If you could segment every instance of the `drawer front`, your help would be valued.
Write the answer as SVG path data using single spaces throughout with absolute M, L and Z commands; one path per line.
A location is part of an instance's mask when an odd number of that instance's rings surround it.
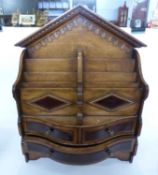
M 75 134 L 73 128 L 63 127 L 61 128 L 55 125 L 50 124 L 46 124 L 41 121 L 33 120 L 25 120 L 24 125 L 24 130 L 27 135 L 34 135 L 49 139 L 50 140 L 54 142 L 65 144 L 71 144 L 75 142 L 74 136 Z
M 99 88 L 85 88 L 84 90 L 83 97 L 84 101 L 83 102 L 83 112 L 86 116 L 95 115 L 110 116 L 125 115 L 123 116 L 132 115 L 137 115 L 140 106 L 141 96 L 141 89 L 133 88 L 105 88 L 107 89 Z M 78 107 L 76 104 L 77 98 L 77 94 L 75 89 L 71 88 L 60 88 L 62 89 L 52 88 L 22 88 L 21 91 L 21 105 L 22 111 L 24 115 L 57 115 L 72 116 L 76 116 L 78 111 Z
M 120 137 L 119 139 L 115 139 L 111 141 L 107 142 L 101 144 L 88 147 L 89 146 L 83 147 L 68 147 L 61 145 L 56 144 L 40 138 L 34 137 L 28 137 L 28 136 L 24 138 L 23 145 L 23 149 L 24 153 L 29 153 L 29 158 L 32 159 L 36 159 L 42 157 L 49 157 L 56 160 L 63 162 L 70 163 L 90 163 L 99 161 L 109 157 L 115 157 L 120 159 L 129 160 L 130 158 L 131 152 L 133 152 L 135 143 L 136 143 L 136 139 L 135 139 L 131 137 Z
M 76 103 L 76 93 L 74 89 L 70 88 L 53 88 L 55 89 L 49 88 L 24 88 L 22 89 L 21 90 L 21 101 L 22 111 L 24 115 L 65 115 L 69 116 L 74 115 L 77 113 L 77 109 L 76 105 L 73 104 Z
M 109 116 L 121 115 L 127 116 L 128 115 L 135 115 L 138 113 L 140 105 L 141 97 L 141 93 L 142 95 L 141 89 L 133 88 L 104 88 L 106 89 L 100 88 L 85 88 L 84 93 L 84 98 L 85 102 L 84 109 L 84 114 L 87 115 L 105 115 Z
M 86 121 L 81 125 L 80 126 L 75 124 L 76 122 L 72 122 L 70 119 L 66 122 L 67 117 L 59 119 L 61 117 L 52 117 L 44 116 L 41 118 L 37 119 L 36 117 L 26 116 L 25 115 L 23 125 L 26 135 L 34 135 L 49 139 L 50 140 L 54 142 L 69 145 L 81 145 L 79 146 L 88 145 L 92 145 L 103 142 L 116 137 L 126 135 L 134 135 L 135 133 L 137 118 L 136 116 L 130 117 L 126 117 L 119 118 L 114 116 L 112 117 L 103 117 L 102 118 L 106 118 L 101 120 L 101 118 L 102 117 L 97 117 L 94 118 L 93 116 L 85 117 Z M 87 119 L 87 118 L 91 118 L 92 119 Z M 93 120 L 93 124 L 91 123 Z
M 117 136 L 130 135 L 134 135 L 136 127 L 136 123 L 137 119 L 135 118 L 131 118 L 133 119 L 124 119 L 114 122 L 107 124 L 103 126 L 97 127 L 85 128 L 84 130 L 83 143 L 86 144 L 94 144 L 106 141 L 106 140 L 117 137 Z

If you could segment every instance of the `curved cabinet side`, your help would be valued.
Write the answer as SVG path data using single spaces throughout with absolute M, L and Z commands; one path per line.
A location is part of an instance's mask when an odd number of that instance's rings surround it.
M 142 101 L 144 101 L 148 96 L 149 91 L 149 87 L 145 80 L 144 79 L 142 72 L 141 63 L 140 56 L 137 50 L 135 48 L 134 52 L 135 50 L 135 55 L 136 59 L 137 69 L 139 81 L 140 81 L 142 86 L 143 86 L 143 94 L 142 99 L 143 97 Z
M 145 99 L 148 97 L 149 90 L 149 86 L 148 85 L 144 79 L 142 72 L 141 63 L 140 56 L 137 50 L 135 48 L 134 50 L 136 62 L 136 66 L 137 64 L 136 70 L 138 74 L 136 75 L 139 77 L 137 77 L 140 83 L 140 88 L 142 91 L 141 100 L 139 109 L 138 114 L 138 120 L 136 129 L 136 133 L 134 134 L 139 135 L 140 135 L 142 124 L 142 119 L 141 117 L 144 104 Z
M 14 84 L 13 83 L 12 91 L 14 99 L 15 99 L 18 111 L 18 126 L 20 135 L 23 135 L 23 130 L 21 125 L 21 121 L 22 115 L 20 103 L 20 84 L 22 79 L 22 75 L 24 64 L 24 60 L 26 52 L 26 49 L 22 51 L 20 58 L 19 70 L 17 78 Z

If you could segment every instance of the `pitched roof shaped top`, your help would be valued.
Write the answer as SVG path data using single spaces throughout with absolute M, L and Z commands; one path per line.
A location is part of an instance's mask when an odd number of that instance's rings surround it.
M 131 35 L 125 32 L 121 29 L 115 25 L 107 21 L 90 10 L 80 5 L 79 5 L 74 8 L 66 12 L 60 16 L 56 18 L 57 19 L 51 21 L 29 36 L 25 38 L 16 44 L 16 46 L 25 47 L 36 41 L 47 34 L 51 32 L 57 28 L 61 25 L 65 23 L 69 20 L 73 18 L 78 15 L 81 15 L 90 20 L 94 22 L 105 29 L 106 30 L 112 33 L 125 41 L 134 47 L 139 47 L 146 46 L 144 43 L 131 36 Z

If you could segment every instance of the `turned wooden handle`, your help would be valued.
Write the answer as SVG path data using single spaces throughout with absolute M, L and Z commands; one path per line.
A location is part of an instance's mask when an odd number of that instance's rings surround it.
M 82 125 L 83 123 L 84 114 L 83 113 L 83 54 L 81 49 L 78 49 L 77 56 L 77 99 L 76 103 L 78 108 L 78 111 L 76 116 L 77 122 L 78 125 Z
M 82 125 L 83 124 L 83 120 L 84 116 L 83 113 L 79 113 L 78 111 L 76 118 L 77 118 L 77 123 L 78 125 Z
M 77 83 L 81 84 L 82 86 L 83 84 L 83 54 L 81 50 L 79 48 L 77 55 Z

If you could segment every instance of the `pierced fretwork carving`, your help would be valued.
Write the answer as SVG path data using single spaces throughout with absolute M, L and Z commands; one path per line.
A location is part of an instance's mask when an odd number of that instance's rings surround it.
M 49 43 L 54 41 L 63 35 L 67 32 L 72 30 L 78 26 L 80 26 L 80 25 L 86 28 L 102 39 L 107 41 L 109 42 L 116 47 L 117 47 L 121 50 L 127 52 L 125 53 L 129 53 L 131 50 L 131 46 L 126 43 L 123 41 L 119 40 L 116 36 L 100 27 L 90 20 L 80 15 L 79 15 L 58 29 L 54 32 L 52 32 L 48 35 L 47 35 L 39 40 L 39 41 L 28 49 L 30 50 L 28 51 L 33 52 L 40 49 L 40 48 L 44 47 Z

